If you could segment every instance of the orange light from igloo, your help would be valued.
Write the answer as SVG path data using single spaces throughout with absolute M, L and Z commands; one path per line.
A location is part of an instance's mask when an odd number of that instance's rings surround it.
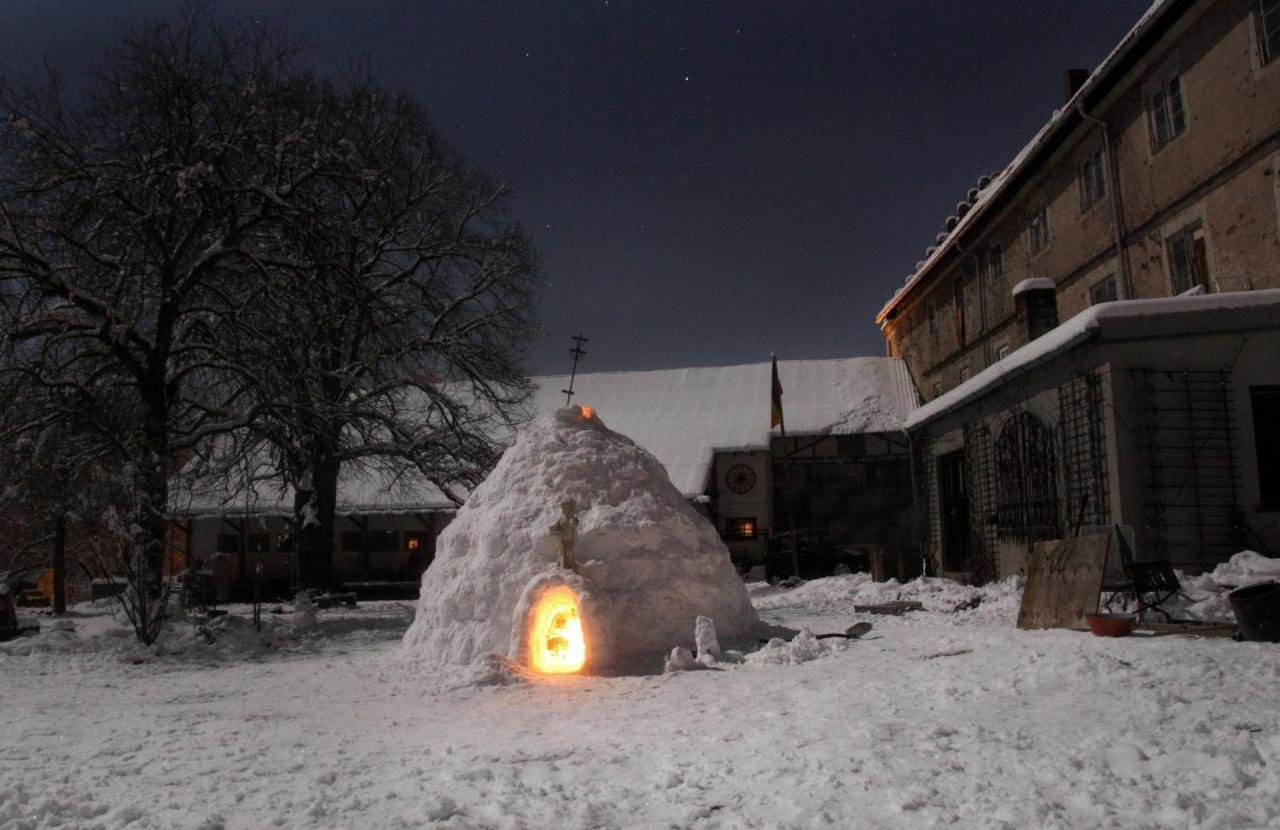
M 530 640 L 530 665 L 535 671 L 545 674 L 568 674 L 580 671 L 585 664 L 587 647 L 582 626 L 577 598 L 571 589 L 563 586 L 557 586 L 545 592 L 539 600 L 534 612 Z

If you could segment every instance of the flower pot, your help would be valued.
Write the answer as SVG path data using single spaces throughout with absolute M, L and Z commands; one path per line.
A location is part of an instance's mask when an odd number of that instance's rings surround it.
M 1086 614 L 1086 621 L 1093 634 L 1100 637 L 1122 637 L 1127 636 L 1131 633 L 1135 623 L 1136 617 L 1131 614 Z
M 1247 641 L 1280 642 L 1280 582 L 1268 581 L 1236 589 L 1228 594 L 1228 599 L 1234 613 L 1242 639 Z

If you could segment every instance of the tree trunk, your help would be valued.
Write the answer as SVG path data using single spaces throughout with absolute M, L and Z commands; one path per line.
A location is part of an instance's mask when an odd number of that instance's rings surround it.
M 53 582 L 53 609 L 55 615 L 62 615 L 66 613 L 66 519 L 64 514 L 59 514 L 55 521 L 53 555 L 52 560 Z
M 312 459 L 310 466 L 310 479 L 297 488 L 294 508 L 297 539 L 295 547 L 298 557 L 299 588 L 332 589 L 335 585 L 333 562 L 336 513 L 336 494 L 340 464 L 332 459 L 332 455 L 322 454 Z M 304 488 L 308 482 L 311 489 Z
M 168 520 L 166 514 L 168 503 L 168 447 L 166 422 L 163 407 L 152 407 L 144 423 L 142 465 L 136 483 L 136 504 L 129 534 L 132 550 L 125 555 L 132 555 L 132 583 L 129 587 L 135 612 L 134 626 L 139 639 L 146 645 L 151 645 L 159 636 L 164 617 L 167 598 L 164 579 L 164 570 L 168 539 Z

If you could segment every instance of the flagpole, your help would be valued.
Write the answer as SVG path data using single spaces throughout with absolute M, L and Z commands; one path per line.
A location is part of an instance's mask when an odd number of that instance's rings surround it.
M 782 442 L 782 458 L 784 473 L 784 485 L 786 489 L 786 501 L 788 525 L 791 532 L 791 554 L 793 569 L 793 577 L 800 579 L 800 572 L 798 554 L 798 530 L 795 525 L 794 510 L 794 494 L 790 469 L 784 413 L 778 400 L 777 412 Z M 772 381 L 775 388 L 780 385 L 778 381 L 776 356 L 771 353 L 772 373 Z M 776 394 L 780 399 L 780 390 L 776 393 L 771 391 L 771 395 Z

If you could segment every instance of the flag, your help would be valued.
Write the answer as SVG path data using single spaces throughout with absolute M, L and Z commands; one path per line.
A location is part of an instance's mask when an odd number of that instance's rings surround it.
M 779 380 L 776 356 L 772 356 L 772 363 L 771 415 L 771 428 L 778 426 L 783 423 L 783 416 L 782 401 L 783 389 Z

